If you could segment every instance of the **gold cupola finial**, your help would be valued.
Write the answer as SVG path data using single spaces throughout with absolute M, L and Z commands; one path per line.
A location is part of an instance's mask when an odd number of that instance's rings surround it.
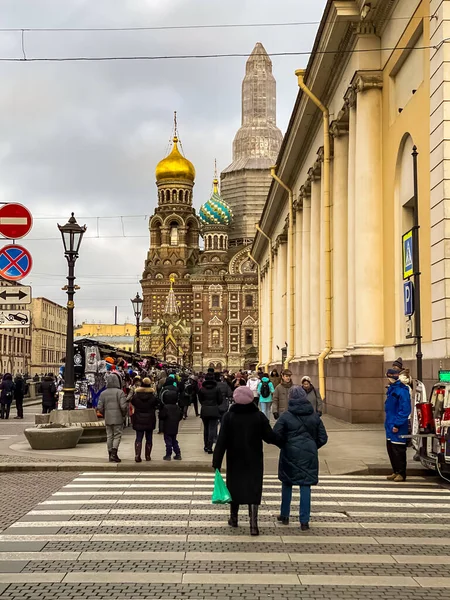
M 218 186 L 219 180 L 218 182 L 217 164 L 217 160 L 216 158 L 214 162 L 215 164 L 214 172 L 213 187 L 213 192 L 214 194 L 218 194 Z
M 175 110 L 174 115 L 174 125 L 173 146 L 169 155 L 158 163 L 155 172 L 157 183 L 168 180 L 187 180 L 193 183 L 195 179 L 195 168 L 193 164 L 181 154 L 178 148 L 179 139 L 178 134 L 177 114 Z

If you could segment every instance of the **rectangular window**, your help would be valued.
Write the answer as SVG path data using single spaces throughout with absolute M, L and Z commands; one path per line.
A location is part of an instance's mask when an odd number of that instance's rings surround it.
M 220 308 L 220 296 L 216 294 L 215 294 L 211 296 L 211 306 L 214 308 Z
M 245 345 L 248 346 L 252 346 L 253 344 L 253 330 L 249 329 L 245 330 Z
M 248 308 L 252 308 L 253 306 L 253 295 L 251 294 L 247 294 L 245 297 L 245 307 Z

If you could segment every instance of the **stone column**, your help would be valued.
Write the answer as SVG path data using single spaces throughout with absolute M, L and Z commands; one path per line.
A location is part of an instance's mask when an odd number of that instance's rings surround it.
M 347 279 L 348 265 L 347 242 L 348 238 L 347 227 L 348 169 L 349 147 L 348 122 L 342 120 L 331 123 L 331 132 L 334 138 L 333 183 L 332 201 L 333 205 L 332 234 L 332 261 L 333 277 L 332 281 L 333 291 L 332 321 L 333 325 L 333 353 L 343 354 L 347 348 L 348 336 L 348 284 Z
M 309 285 L 310 297 L 310 355 L 317 356 L 320 352 L 320 267 L 320 234 L 321 204 L 321 188 L 320 171 L 314 169 L 310 169 L 309 176 L 311 183 L 311 215 L 310 238 L 310 275 L 307 281 Z
M 295 323 L 295 347 L 294 356 L 299 359 L 302 355 L 303 350 L 302 339 L 302 291 L 303 287 L 302 274 L 302 241 L 303 219 L 303 212 L 299 208 L 299 204 L 303 200 L 299 199 L 295 207 L 296 222 L 295 225 L 295 253 L 294 257 L 295 271 L 295 306 L 294 308 L 296 316 Z
M 366 72 L 357 75 L 354 85 L 357 92 L 356 158 L 355 173 L 355 275 L 357 284 L 356 303 L 356 349 L 367 349 L 369 354 L 381 353 L 384 341 L 383 298 L 383 213 L 381 200 L 383 196 L 382 177 L 382 148 L 381 131 L 382 109 L 382 78 L 378 72 Z
M 278 239 L 279 245 L 277 259 L 277 273 L 278 301 L 274 305 L 275 316 L 274 321 L 274 334 L 275 352 L 274 356 L 277 357 L 277 361 L 280 360 L 281 352 L 276 347 L 276 345 L 283 346 L 287 340 L 288 333 L 287 322 L 288 318 L 287 311 L 287 302 L 288 298 L 287 279 L 288 264 L 287 257 L 287 234 L 281 234 Z
M 302 224 L 302 280 L 308 285 L 310 281 L 310 239 L 311 217 L 311 197 L 306 189 L 302 188 L 303 199 Z M 302 334 L 302 356 L 306 358 L 310 356 L 310 297 L 309 290 L 305 288 L 302 298 L 301 320 Z
M 347 313 L 348 329 L 348 335 L 347 348 L 350 352 L 355 346 L 356 334 L 356 325 L 355 302 L 356 298 L 355 277 L 355 179 L 356 157 L 356 94 L 353 88 L 350 88 L 345 97 L 349 113 L 349 127 L 348 160 L 347 227 L 347 234 L 348 238 L 347 243 L 347 293 L 348 309 Z

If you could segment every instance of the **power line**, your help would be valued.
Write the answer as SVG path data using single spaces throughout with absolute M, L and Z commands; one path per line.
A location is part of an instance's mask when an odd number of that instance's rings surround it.
M 297 22 L 263 23 L 242 23 L 220 24 L 201 24 L 185 25 L 153 26 L 108 27 L 90 27 L 68 28 L 54 28 L 50 27 L 44 28 L 0 28 L 0 32 L 31 32 L 35 33 L 44 32 L 117 32 L 140 31 L 155 31 L 178 30 L 213 29 L 245 28 L 272 27 L 309 26 L 315 26 L 320 25 L 321 21 L 295 21 Z M 430 16 L 418 17 L 410 16 L 390 17 L 380 22 L 384 22 L 394 20 L 408 20 L 427 18 L 433 18 Z
M 148 61 L 171 60 L 237 58 L 249 58 L 249 53 L 225 53 L 221 54 L 195 54 L 173 55 L 153 55 L 131 56 L 108 56 L 98 57 L 86 56 L 64 57 L 47 57 L 21 58 L 9 58 L 1 57 L 0 62 L 19 62 L 23 63 L 28 62 L 97 62 L 124 61 Z M 313 53 L 317 55 L 352 54 L 381 52 L 385 51 L 390 52 L 401 50 L 416 50 L 437 49 L 436 45 L 429 45 L 427 46 L 402 46 L 378 48 L 343 50 L 318 50 Z M 309 56 L 312 51 L 292 51 L 290 52 L 277 52 L 267 53 L 271 57 L 294 56 Z M 447 43 L 446 39 L 443 43 Z

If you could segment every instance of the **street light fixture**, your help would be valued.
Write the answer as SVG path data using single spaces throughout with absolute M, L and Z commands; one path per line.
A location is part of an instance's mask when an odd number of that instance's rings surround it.
M 168 323 L 164 320 L 163 319 L 160 323 L 160 327 L 163 337 L 163 358 L 164 362 L 166 362 L 167 354 L 167 336 L 169 327 Z
M 142 314 L 142 310 L 143 300 L 139 295 L 139 293 L 137 293 L 135 298 L 131 300 L 136 321 L 136 326 L 135 345 L 136 351 L 139 355 L 140 351 L 140 319 Z
M 75 410 L 74 353 L 74 298 L 76 287 L 74 284 L 75 279 L 74 270 L 76 261 L 79 255 L 79 250 L 83 236 L 87 228 L 78 224 L 72 212 L 68 222 L 62 226 L 58 224 L 58 228 L 61 233 L 64 247 L 64 252 L 68 265 L 67 285 L 63 288 L 67 293 L 68 298 L 67 307 L 66 359 L 64 375 L 63 402 L 63 410 Z

